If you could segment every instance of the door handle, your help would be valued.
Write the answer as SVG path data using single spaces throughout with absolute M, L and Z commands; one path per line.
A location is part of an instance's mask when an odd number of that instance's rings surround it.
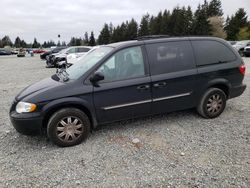
M 167 83 L 165 82 L 161 82 L 157 83 L 153 84 L 153 85 L 155 88 L 159 88 L 166 87 Z
M 137 89 L 138 90 L 147 90 L 151 87 L 148 85 L 140 85 L 142 86 L 138 86 Z

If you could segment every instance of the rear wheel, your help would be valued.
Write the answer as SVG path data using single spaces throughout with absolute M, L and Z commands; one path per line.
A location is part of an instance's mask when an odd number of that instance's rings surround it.
M 79 144 L 85 139 L 88 137 L 90 130 L 90 123 L 89 119 L 85 113 L 78 109 L 74 108 L 67 108 L 60 110 L 52 115 L 48 123 L 47 130 L 47 134 L 50 140 L 57 145 L 63 147 L 71 146 Z
M 226 95 L 221 89 L 215 88 L 211 88 L 209 89 L 208 89 L 201 99 L 201 100 L 197 108 L 198 113 L 203 117 L 206 118 L 214 118 L 219 116 L 224 110 L 226 105 L 226 101 L 227 99 Z

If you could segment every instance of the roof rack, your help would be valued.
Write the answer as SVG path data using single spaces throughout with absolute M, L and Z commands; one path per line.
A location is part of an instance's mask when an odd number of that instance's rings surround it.
M 167 35 L 149 35 L 145 36 L 141 36 L 134 39 L 139 40 L 146 40 L 155 39 L 164 38 L 168 38 L 171 36 Z

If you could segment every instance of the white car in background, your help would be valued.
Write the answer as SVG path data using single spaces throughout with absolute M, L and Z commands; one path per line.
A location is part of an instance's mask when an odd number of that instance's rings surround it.
M 70 51 L 73 53 L 71 53 L 70 53 L 66 55 L 66 59 L 67 63 L 72 64 L 74 64 L 77 60 L 79 58 L 84 55 L 90 50 L 91 50 L 91 47 L 87 46 L 79 46 L 75 48 L 75 52 L 73 52 L 72 52 L 72 50 Z M 72 48 L 74 48 L 73 46 Z
M 236 50 L 237 51 L 238 51 L 241 56 L 245 55 L 243 54 L 244 48 L 249 45 L 250 45 L 250 40 L 244 40 L 236 42 L 236 44 L 232 45 Z
M 87 52 L 82 54 L 71 54 L 67 55 L 66 61 L 68 62 L 66 63 L 73 64 L 78 61 L 84 56 L 94 50 L 98 48 L 98 46 L 94 46 L 96 47 L 87 47 L 91 49 Z
M 72 64 L 74 63 L 76 58 L 80 57 L 87 53 L 91 48 L 92 47 L 86 46 L 74 46 L 62 50 L 58 53 L 54 54 L 52 54 L 48 57 L 46 62 L 47 64 L 47 68 L 53 67 L 57 67 L 57 64 L 62 61 L 67 61 L 67 63 Z

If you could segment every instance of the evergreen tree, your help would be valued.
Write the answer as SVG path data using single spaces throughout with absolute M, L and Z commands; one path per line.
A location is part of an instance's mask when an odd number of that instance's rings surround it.
M 153 17 L 153 16 L 151 17 L 149 27 L 150 25 L 150 34 L 153 35 L 157 35 L 161 34 L 161 30 L 162 20 L 163 16 L 162 18 L 162 12 L 159 12 L 157 16 L 158 17 Z
M 43 48 L 47 48 L 48 46 L 46 41 L 44 41 L 44 43 L 42 45 Z
M 40 43 L 38 43 L 36 38 L 34 38 L 34 41 L 32 45 L 32 48 L 39 48 L 41 46 Z
M 26 48 L 27 47 L 27 43 L 23 40 L 21 40 L 20 45 L 21 47 Z
M 190 6 L 189 5 L 184 15 L 185 23 L 184 28 L 186 36 L 187 35 L 188 35 L 192 34 L 192 30 L 193 18 L 193 13 Z
M 119 34 L 118 41 L 116 42 L 123 41 L 124 41 L 128 40 L 126 34 L 127 34 L 126 30 L 127 32 L 127 23 L 125 23 L 123 22 L 120 27 L 118 33 Z
M 76 46 L 76 38 L 74 37 L 72 37 L 68 45 L 71 46 Z
M 115 28 L 113 28 L 113 33 L 111 37 L 111 41 L 112 43 L 121 41 L 121 37 L 123 33 L 121 33 L 121 29 L 119 25 Z
M 149 27 L 149 16 L 150 18 L 149 14 L 147 14 L 143 16 L 140 23 L 138 34 L 138 36 L 146 36 L 150 34 Z
M 112 38 L 114 28 L 112 23 L 110 23 L 109 26 L 110 39 L 111 41 L 111 36 Z
M 247 15 L 246 11 L 242 8 L 241 8 L 234 14 L 236 15 L 232 15 L 231 18 L 227 18 L 225 30 L 227 34 L 227 39 L 230 40 L 237 40 L 237 35 L 239 32 L 241 27 L 242 28 L 247 27 L 249 24 L 247 20 Z
M 161 34 L 168 35 L 170 35 L 171 31 L 170 24 L 171 13 L 169 12 L 171 11 L 165 10 L 162 17 L 161 29 L 160 33 L 161 31 Z
M 67 46 L 65 41 L 62 41 L 62 46 Z
M 20 48 L 21 46 L 21 39 L 18 37 L 16 37 L 14 44 L 14 45 L 16 48 Z
M 2 40 L 2 45 L 3 47 L 8 46 L 13 46 L 13 44 L 10 38 L 9 39 L 9 35 L 8 37 L 7 35 L 3 37 Z
M 80 38 L 76 38 L 75 42 L 75 46 L 81 46 L 82 44 L 82 39 Z
M 98 42 L 100 45 L 104 44 L 108 44 L 110 43 L 111 35 L 110 37 L 110 32 L 108 24 L 104 24 L 104 26 L 100 33 L 98 40 Z
M 209 3 L 207 13 L 208 17 L 219 16 L 223 16 L 223 12 L 221 2 L 220 0 L 213 0 Z
M 203 6 L 199 5 L 194 15 L 194 20 L 192 28 L 193 29 L 192 34 L 197 35 L 209 35 L 211 30 L 210 27 L 210 25 L 208 19 L 207 12 L 207 8 L 208 6 L 206 1 L 205 0 Z
M 96 45 L 95 36 L 94 38 L 94 33 L 92 30 L 89 40 L 89 46 L 95 46 Z
M 84 45 L 88 45 L 89 43 L 89 39 L 88 32 L 85 32 L 84 37 Z
M 137 38 L 138 34 L 138 26 L 137 22 L 133 19 L 129 22 L 128 22 L 127 26 L 126 35 L 126 40 L 132 40 L 136 38 Z

